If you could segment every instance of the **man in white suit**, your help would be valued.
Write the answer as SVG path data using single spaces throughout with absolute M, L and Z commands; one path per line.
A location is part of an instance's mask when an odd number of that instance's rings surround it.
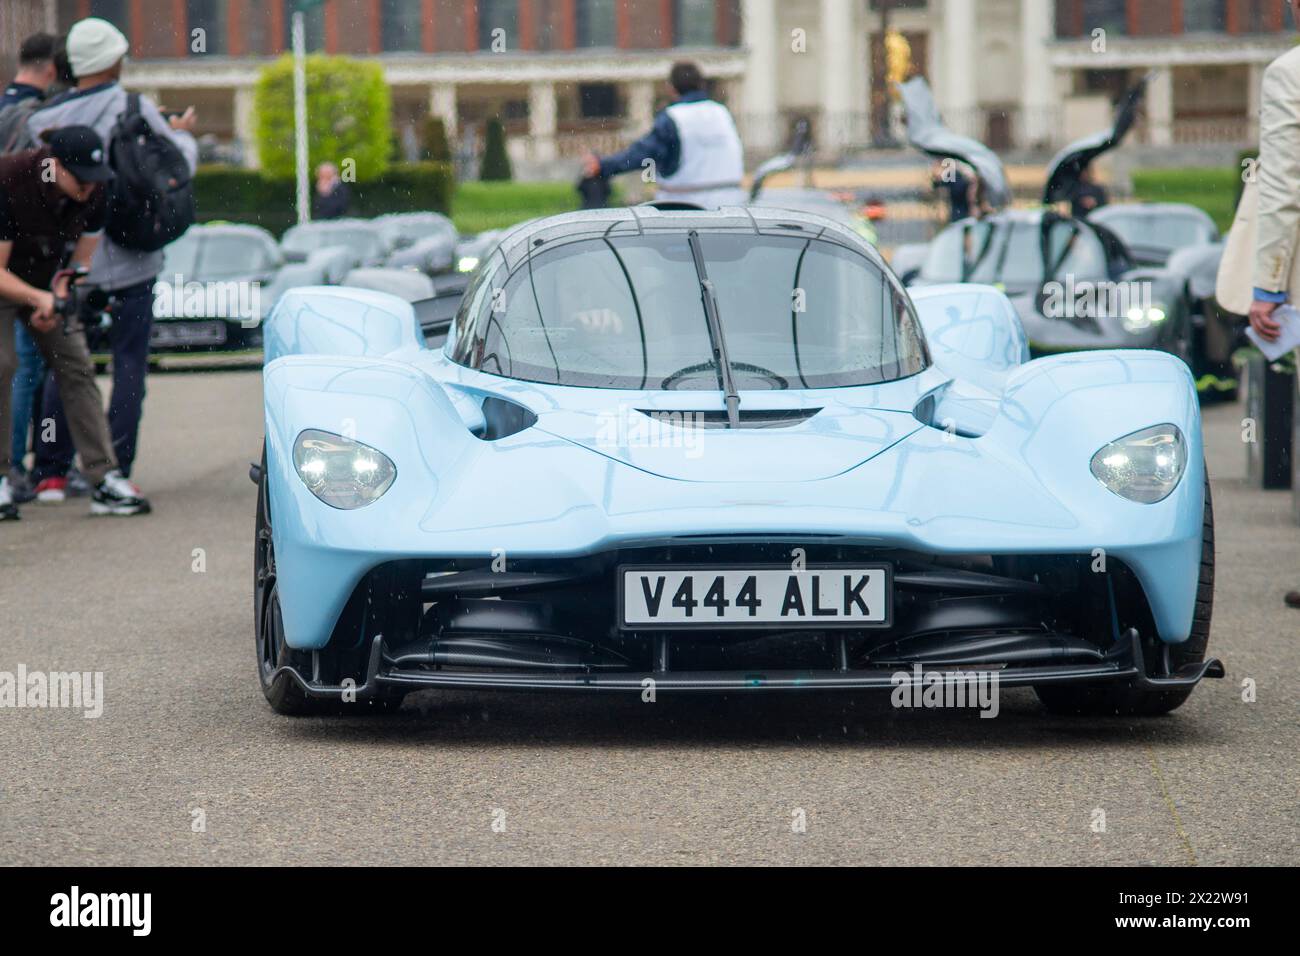
M 1300 258 L 1296 254 L 1300 239 L 1300 45 L 1274 60 L 1265 71 L 1261 96 L 1259 161 L 1247 181 L 1228 240 L 1218 278 L 1218 302 L 1228 311 L 1248 315 L 1252 326 L 1262 338 L 1276 340 L 1281 330 L 1272 313 L 1284 302 L 1300 303 Z M 1300 24 L 1300 0 L 1290 0 L 1294 18 Z
M 1261 338 L 1271 341 L 1279 337 L 1281 329 L 1273 314 L 1282 303 L 1300 304 L 1300 182 L 1300 45 L 1275 59 L 1265 71 L 1260 102 L 1260 155 L 1254 176 L 1248 177 L 1221 263 L 1216 291 L 1220 306 L 1231 312 L 1248 315 L 1250 323 Z M 1294 590 L 1285 595 L 1287 605 L 1300 608 L 1300 591 Z M 1294 24 L 1300 27 L 1300 0 L 1290 0 Z

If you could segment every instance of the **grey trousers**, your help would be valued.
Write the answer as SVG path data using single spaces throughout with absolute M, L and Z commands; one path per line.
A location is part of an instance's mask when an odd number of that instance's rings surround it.
M 55 377 L 66 413 L 71 438 L 81 460 L 81 469 L 90 485 L 97 485 L 108 471 L 116 467 L 103 401 L 94 376 L 94 369 L 83 331 L 79 329 L 65 336 L 61 319 L 52 331 L 42 333 L 33 328 L 27 320 L 30 310 L 0 299 L 0 476 L 7 474 L 11 466 L 12 398 L 12 383 L 17 366 L 14 330 L 16 322 L 23 322 Z

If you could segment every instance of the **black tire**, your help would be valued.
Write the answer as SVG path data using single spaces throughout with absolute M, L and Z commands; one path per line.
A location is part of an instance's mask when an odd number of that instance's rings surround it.
M 1100 716 L 1155 716 L 1171 712 L 1187 700 L 1194 687 L 1152 689 L 1129 682 L 1097 682 L 1074 685 L 1043 685 L 1034 687 L 1037 695 L 1049 712 L 1060 714 Z M 1147 654 L 1146 665 L 1149 673 L 1169 673 L 1189 663 L 1204 661 L 1207 651 L 1212 614 L 1215 564 L 1214 545 L 1214 525 L 1211 492 L 1207 474 L 1206 478 L 1201 560 L 1193 622 L 1188 641 L 1175 645 L 1158 643 Z
M 285 715 L 300 716 L 319 712 L 318 702 L 308 696 L 297 681 L 289 674 L 273 675 L 277 668 L 292 662 L 292 652 L 285 642 L 276 578 L 275 558 L 271 530 L 266 450 L 264 445 L 261 458 L 255 530 L 254 593 L 255 628 L 255 645 L 259 683 L 267 701 L 276 712 Z
M 1204 326 L 1193 333 L 1193 346 L 1192 357 L 1188 363 L 1196 382 L 1201 403 L 1207 405 L 1237 402 L 1240 386 L 1237 369 L 1233 365 L 1230 347 L 1227 355 L 1211 356 L 1209 328 L 1211 324 L 1223 321 L 1212 301 L 1206 300 L 1197 304 L 1204 320 Z

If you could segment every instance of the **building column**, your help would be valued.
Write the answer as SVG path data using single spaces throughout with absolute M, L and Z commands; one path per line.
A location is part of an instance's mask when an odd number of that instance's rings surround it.
M 540 162 L 550 162 L 556 159 L 557 153 L 556 133 L 557 129 L 556 93 L 554 82 L 539 81 L 531 84 L 529 88 L 529 133 L 532 160 Z
M 1266 64 L 1260 63 L 1250 63 L 1248 67 L 1247 90 L 1248 95 L 1247 118 L 1252 126 L 1252 140 L 1258 133 L 1258 125 L 1262 99 L 1262 83 Z
M 765 157 L 781 145 L 784 134 L 780 118 L 778 96 L 779 66 L 787 52 L 781 49 L 781 38 L 778 34 L 777 0 L 742 0 L 742 45 L 748 53 L 748 63 L 744 75 L 740 110 L 736 118 L 748 153 Z
M 1055 124 L 1052 117 L 1054 92 L 1056 84 L 1048 55 L 1048 46 L 1055 33 L 1055 5 L 1039 0 L 1021 0 L 1021 47 L 1022 75 L 1021 86 L 1022 138 L 1021 147 L 1036 147 L 1050 142 Z
M 431 115 L 442 118 L 448 138 L 453 141 L 458 134 L 458 115 L 456 86 L 452 83 L 438 83 L 430 86 L 429 97 L 429 111 Z
M 821 0 L 819 35 L 821 39 L 821 122 L 818 129 L 819 146 L 825 159 L 834 160 L 851 139 L 852 116 L 855 106 L 863 106 L 853 102 L 854 89 L 853 76 L 855 71 L 866 71 L 866 64 L 860 61 L 855 64 L 853 55 L 855 35 L 854 14 L 855 5 L 849 0 Z
M 1173 144 L 1174 94 L 1172 68 L 1156 69 L 1147 88 L 1146 97 L 1150 144 L 1157 146 L 1167 146 Z
M 251 169 L 260 168 L 260 158 L 258 152 L 255 119 L 255 92 L 253 86 L 239 86 L 234 91 L 233 113 L 234 123 L 234 135 L 241 145 L 244 166 Z
M 640 80 L 629 83 L 627 87 L 626 132 L 631 135 L 642 136 L 654 123 L 655 82 L 650 80 Z
M 949 127 L 955 132 L 981 139 L 983 133 L 976 115 L 978 101 L 976 72 L 974 66 L 977 35 L 975 0 L 944 0 L 942 94 L 938 104 Z

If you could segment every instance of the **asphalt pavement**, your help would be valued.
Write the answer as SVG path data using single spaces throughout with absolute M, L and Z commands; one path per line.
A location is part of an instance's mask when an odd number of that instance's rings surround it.
M 652 706 L 632 697 L 423 692 L 391 716 L 294 719 L 276 716 L 261 698 L 254 669 L 251 599 L 254 490 L 246 475 L 261 440 L 260 374 L 228 371 L 152 376 L 136 478 L 155 504 L 148 518 L 90 518 L 85 500 L 25 508 L 22 522 L 0 525 L 0 671 L 101 671 L 106 685 L 102 717 L 87 720 L 77 709 L 0 709 L 0 864 L 780 863 L 885 864 L 1296 864 L 1300 859 L 1300 611 L 1285 608 L 1281 593 L 1300 584 L 1300 529 L 1289 517 L 1289 494 L 1247 488 L 1239 406 L 1208 409 L 1205 422 L 1217 520 L 1218 569 L 1211 651 L 1226 662 L 1227 680 L 1205 682 L 1179 711 L 1158 719 L 1069 719 L 1047 716 L 1030 690 L 1004 690 L 997 720 L 962 712 L 894 710 L 885 696 L 661 698 Z

